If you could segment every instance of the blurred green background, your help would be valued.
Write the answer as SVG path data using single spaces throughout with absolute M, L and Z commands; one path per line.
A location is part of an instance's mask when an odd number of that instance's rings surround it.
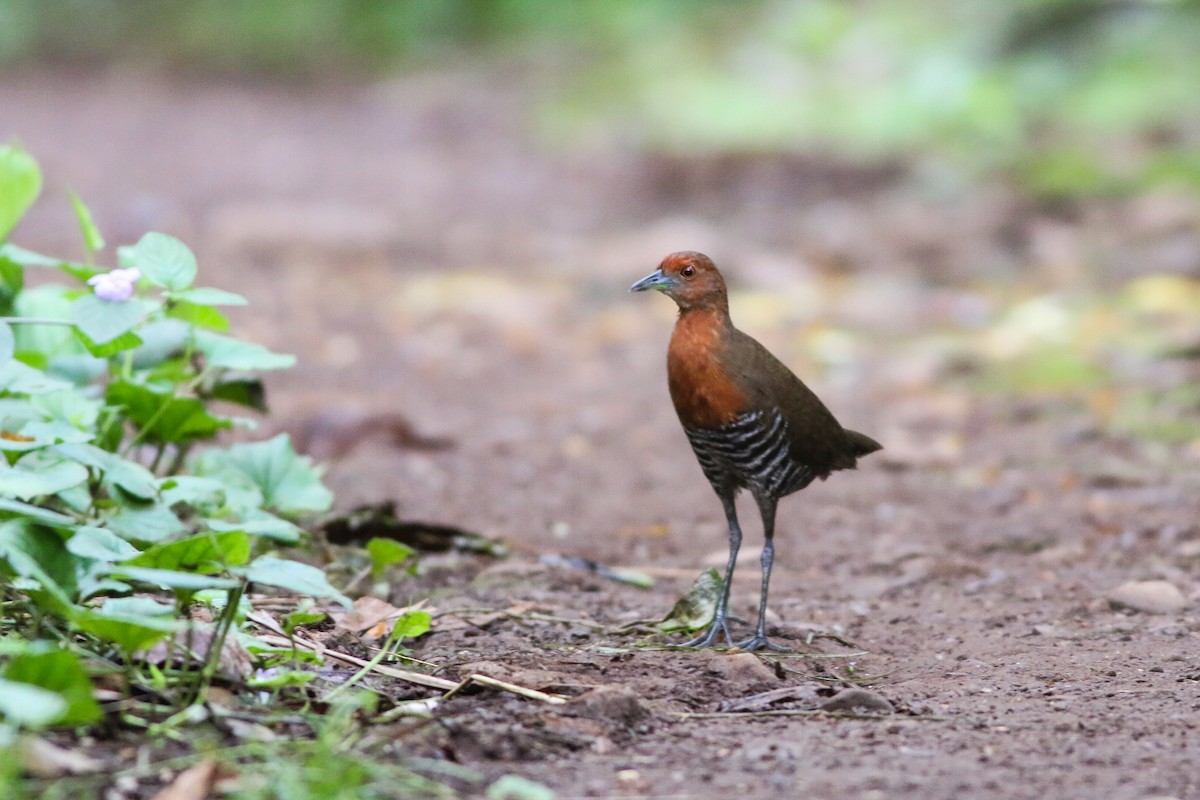
M 627 0 L 576 3 L 539 0 L 261 0 L 233 3 L 222 0 L 0 0 L 0 67 L 37 63 L 149 66 L 183 72 L 297 81 L 355 79 L 455 60 L 535 64 L 552 84 L 544 120 L 546 135 L 568 139 L 612 135 L 653 150 L 681 153 L 815 151 L 858 163 L 904 161 L 960 181 L 1000 174 L 1034 196 L 1053 199 L 1091 194 L 1122 194 L 1165 184 L 1200 190 L 1200 3 L 953 0 L 922 2 Z
M 905 374 L 978 377 L 973 385 L 997 391 L 1076 393 L 1109 427 L 1200 444 L 1195 374 L 1200 336 L 1200 2 L 927 0 L 609 0 L 603 3 L 538 0 L 0 0 L 0 131 L 45 156 L 50 181 L 75 181 L 115 240 L 133 240 L 148 228 L 170 230 L 246 279 L 270 280 L 269 253 L 296 272 L 298 254 L 319 270 L 353 268 L 363 307 L 380 304 L 370 269 L 389 287 L 393 267 L 433 275 L 483 265 L 512 276 L 530 268 L 565 271 L 584 258 L 597 270 L 595 295 L 611 300 L 664 246 L 709 249 L 748 287 L 790 291 L 782 313 L 789 329 L 823 315 L 839 336 L 807 342 L 801 353 L 875 335 L 875 345 L 849 348 L 855 353 L 885 352 L 899 331 L 903 355 L 923 354 L 940 372 L 905 366 Z M 71 225 L 40 210 L 22 224 L 37 246 Z M 302 287 L 275 312 L 282 318 L 323 296 Z M 365 370 L 381 353 L 330 356 Z M 767 308 L 748 306 L 752 324 L 767 327 Z M 527 280 L 506 295 L 518 310 Z

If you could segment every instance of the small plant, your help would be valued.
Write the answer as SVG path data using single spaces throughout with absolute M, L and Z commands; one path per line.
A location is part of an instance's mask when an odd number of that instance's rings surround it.
M 138 686 L 152 686 L 173 712 L 197 699 L 216 674 L 224 643 L 237 639 L 247 611 L 246 589 L 253 584 L 347 602 L 317 568 L 272 554 L 278 546 L 300 542 L 299 516 L 329 509 L 332 498 L 315 467 L 294 451 L 287 436 L 223 447 L 212 444 L 219 432 L 253 423 L 221 413 L 218 406 L 266 411 L 260 372 L 290 367 L 295 359 L 231 336 L 223 307 L 245 305 L 244 297 L 195 284 L 198 263 L 186 244 L 162 233 L 148 233 L 134 245 L 117 248 L 114 270 L 94 263 L 106 244 L 81 199 L 72 198 L 87 254 L 83 262 L 43 256 L 6 241 L 39 192 L 42 178 L 35 160 L 17 147 L 0 149 L 0 600 L 4 606 L 0 629 L 0 741 L 10 740 L 14 730 L 94 723 L 103 714 L 91 691 L 95 673 L 117 674 L 126 696 Z M 35 271 L 63 279 L 28 287 L 25 278 Z M 195 622 L 193 610 L 203 604 L 211 609 L 214 622 Z M 167 653 L 150 662 L 143 654 L 163 642 Z

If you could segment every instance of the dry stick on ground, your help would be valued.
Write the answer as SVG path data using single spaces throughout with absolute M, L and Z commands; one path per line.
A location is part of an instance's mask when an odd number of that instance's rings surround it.
M 895 722 L 900 721 L 963 721 L 958 718 L 946 716 L 898 716 L 894 714 L 863 714 L 841 711 L 830 711 L 819 709 L 778 709 L 774 710 L 735 712 L 691 712 L 667 711 L 682 720 L 697 719 L 726 719 L 751 717 L 790 716 L 822 717 Z
M 369 661 L 310 642 L 299 637 L 294 637 L 290 640 L 285 637 L 266 635 L 261 635 L 260 639 L 268 644 L 287 647 L 294 645 L 354 666 L 363 667 L 369 665 Z M 420 673 L 377 664 L 371 669 L 379 674 L 416 684 L 443 690 L 450 690 L 459 687 L 458 682 Z
M 479 674 L 470 674 L 458 682 L 407 670 L 402 670 L 380 664 L 370 665 L 369 661 L 330 649 L 295 635 L 289 639 L 286 635 L 265 635 L 259 637 L 266 643 L 285 647 L 298 646 L 355 666 L 368 667 L 382 675 L 412 683 L 446 691 L 445 698 L 449 698 L 473 683 L 500 689 L 531 699 L 554 704 L 567 703 L 567 698 L 542 692 Z M 252 613 L 247 617 L 258 625 L 281 634 L 282 630 L 275 622 L 264 614 Z
M 567 702 L 567 698 L 542 692 L 538 690 L 528 688 L 479 674 L 472 674 L 465 677 L 460 684 L 446 694 L 443 699 L 448 699 L 458 692 L 473 683 L 500 689 L 531 699 L 538 700 L 552 704 L 561 704 Z

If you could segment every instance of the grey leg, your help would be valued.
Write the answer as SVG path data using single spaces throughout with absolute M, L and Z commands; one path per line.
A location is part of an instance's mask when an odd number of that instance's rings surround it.
M 755 498 L 758 504 L 763 523 L 764 543 L 760 559 L 762 575 L 757 624 L 753 636 L 735 644 L 739 649 L 748 650 L 765 649 L 782 652 L 788 652 L 787 648 L 775 644 L 769 641 L 766 635 L 765 620 L 770 579 L 774 556 L 774 528 L 777 499 L 769 495 L 761 495 L 755 494 Z
M 715 645 L 718 634 L 723 632 L 727 645 L 734 646 L 728 630 L 728 606 L 732 579 L 742 538 L 742 534 L 737 517 L 734 492 L 720 494 L 729 529 L 729 555 L 721 594 L 716 607 L 712 623 L 706 633 L 686 642 L 681 646 L 692 647 L 709 647 Z

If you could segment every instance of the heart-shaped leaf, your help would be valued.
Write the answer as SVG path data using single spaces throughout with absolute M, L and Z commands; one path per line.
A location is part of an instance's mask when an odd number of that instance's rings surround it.
M 41 191 L 41 174 L 37 162 L 25 151 L 9 145 L 0 145 L 0 243 L 5 240 Z
M 112 341 L 133 329 L 145 316 L 149 308 L 139 300 L 133 299 L 122 302 L 115 302 L 101 299 L 92 293 L 77 298 L 71 305 L 71 319 L 93 344 L 102 345 Z
M 140 269 L 143 276 L 153 284 L 175 291 L 186 289 L 194 281 L 197 270 L 197 264 L 195 256 L 187 245 L 175 238 L 161 233 L 151 232 L 142 237 L 129 255 L 132 265 Z

